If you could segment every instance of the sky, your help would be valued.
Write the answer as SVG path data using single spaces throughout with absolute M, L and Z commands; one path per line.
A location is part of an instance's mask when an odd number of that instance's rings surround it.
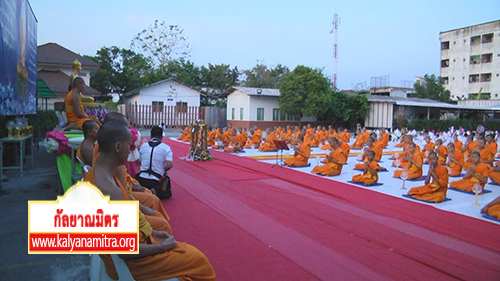
M 334 70 L 332 20 L 336 12 L 340 18 L 338 33 L 338 89 L 351 89 L 355 84 L 365 82 L 369 87 L 370 77 L 389 75 L 391 86 L 401 86 L 403 80 L 414 80 L 415 76 L 427 74 L 439 74 L 440 58 L 439 32 L 500 19 L 500 0 L 464 1 L 383 1 L 315 1 L 255 0 L 251 1 L 201 0 L 96 0 L 77 1 L 57 0 L 29 0 L 38 21 L 38 45 L 54 42 L 80 54 L 93 55 L 103 46 L 116 46 L 129 49 L 133 37 L 156 20 L 180 26 L 184 29 L 191 47 L 190 59 L 197 65 L 218 64 L 222 63 L 237 67 L 241 70 L 252 68 L 258 61 L 272 67 L 279 63 L 292 69 L 299 65 L 322 69 L 326 76 L 333 76 Z

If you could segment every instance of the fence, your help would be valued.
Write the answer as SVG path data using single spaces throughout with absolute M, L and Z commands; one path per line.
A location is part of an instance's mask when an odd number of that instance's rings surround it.
M 210 127 L 217 123 L 220 126 L 225 126 L 226 120 L 225 108 L 224 108 L 189 106 L 164 106 L 146 105 L 130 104 L 125 105 L 125 114 L 128 118 L 132 126 L 137 127 L 151 127 L 163 124 L 167 127 L 181 127 L 190 125 L 197 120 L 205 120 Z

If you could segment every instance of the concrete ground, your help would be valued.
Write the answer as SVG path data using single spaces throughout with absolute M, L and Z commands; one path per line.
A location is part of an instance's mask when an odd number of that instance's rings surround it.
M 56 166 L 55 156 L 44 151 L 43 145 L 40 150 L 35 152 L 35 166 L 27 165 L 23 179 L 19 179 L 19 171 L 9 170 L 4 173 L 10 180 L 2 183 L 2 190 L 0 194 L 0 241 L 0 280 L 89 280 L 89 255 L 62 255 L 28 254 L 28 200 L 55 200 L 61 188 Z

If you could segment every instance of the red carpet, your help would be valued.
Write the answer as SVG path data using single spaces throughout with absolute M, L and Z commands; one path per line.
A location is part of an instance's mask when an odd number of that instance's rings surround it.
M 432 207 L 344 184 L 289 169 L 277 167 L 270 169 L 271 165 L 221 152 L 213 152 L 214 162 L 185 162 L 177 159 L 187 154 L 188 146 L 174 141 L 167 141 L 174 153 L 174 168 L 169 173 L 172 180 L 174 196 L 163 204 L 171 217 L 174 235 L 178 241 L 185 241 L 198 247 L 208 256 L 217 273 L 218 280 L 304 280 L 361 279 L 378 280 L 427 279 L 431 280 L 456 279 L 500 280 L 500 226 L 454 213 L 442 211 Z

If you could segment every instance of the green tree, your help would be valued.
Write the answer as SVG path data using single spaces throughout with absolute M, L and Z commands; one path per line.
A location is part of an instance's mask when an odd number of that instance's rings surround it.
M 240 73 L 237 67 L 231 68 L 231 66 L 227 64 L 213 65 L 209 63 L 208 67 L 202 66 L 201 69 L 201 91 L 204 95 L 201 100 L 202 105 L 216 105 L 221 107 L 225 107 L 225 99 L 220 99 L 219 96 L 227 89 L 232 86 L 236 85 Z
M 177 25 L 168 25 L 162 21 L 155 20 L 153 24 L 140 32 L 132 39 L 131 45 L 131 49 L 143 52 L 145 56 L 151 59 L 155 67 L 160 69 L 163 72 L 169 61 L 188 57 L 190 52 L 190 48 L 185 35 L 183 28 Z
M 248 87 L 267 88 L 280 88 L 282 82 L 285 76 L 290 72 L 289 68 L 280 64 L 277 65 L 273 68 L 268 68 L 265 64 L 256 63 L 258 64 L 251 69 L 243 71 L 245 78 L 242 82 L 244 86 Z
M 328 81 L 320 71 L 307 67 L 299 65 L 289 74 L 285 76 L 280 88 L 280 92 L 281 94 L 279 98 L 280 110 L 290 115 L 309 116 L 323 116 L 328 110 L 328 105 L 331 100 L 331 90 Z
M 90 86 L 101 92 L 103 94 L 114 92 L 120 95 L 134 89 L 139 88 L 145 85 L 147 81 L 146 77 L 150 74 L 151 68 L 151 64 L 145 57 L 130 50 L 114 46 L 110 47 L 103 47 L 97 51 L 96 56 L 86 56 L 100 64 L 100 68 L 96 74 L 91 80 Z
M 325 119 L 329 119 L 331 121 L 340 121 L 345 123 L 349 123 L 351 126 L 357 123 L 363 123 L 367 116 L 370 107 L 367 94 L 358 94 L 348 95 L 342 91 L 336 90 L 332 90 L 331 95 L 331 101 L 329 105 L 329 109 L 327 114 L 325 115 Z
M 414 83 L 415 92 L 411 97 L 424 98 L 435 100 L 443 102 L 451 102 L 450 91 L 446 90 L 443 85 L 441 77 L 433 75 L 435 74 L 430 75 L 426 74 L 424 77 L 424 83 L 420 84 L 421 83 Z

